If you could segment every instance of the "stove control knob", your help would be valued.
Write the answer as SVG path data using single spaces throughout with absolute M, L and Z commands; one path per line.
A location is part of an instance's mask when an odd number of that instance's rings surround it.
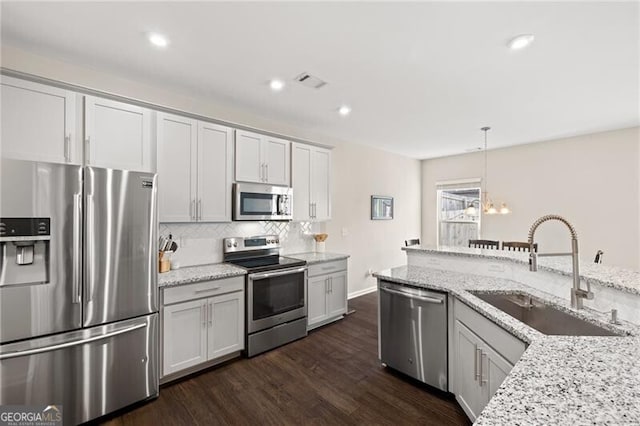
M 234 242 L 233 245 L 234 248 L 238 246 L 237 242 Z
M 275 239 L 275 241 L 274 239 L 275 243 L 279 243 L 279 239 Z
M 227 248 L 231 248 L 232 245 L 231 242 L 227 242 L 226 244 Z

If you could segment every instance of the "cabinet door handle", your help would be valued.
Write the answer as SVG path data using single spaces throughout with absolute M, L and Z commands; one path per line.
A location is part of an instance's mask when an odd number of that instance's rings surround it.
M 269 172 L 268 165 L 270 164 L 266 163 L 265 166 L 265 182 L 268 182 L 269 180 Z
M 202 324 L 205 329 L 207 325 L 207 306 L 205 305 L 201 305 L 201 312 Z
M 65 161 L 67 162 L 71 162 L 70 143 L 71 134 L 65 136 L 64 141 L 64 153 Z
M 474 359 L 474 381 L 480 379 L 480 374 L 479 360 L 479 356 L 481 352 L 481 351 L 476 344 L 475 346 Z
M 312 203 L 309 203 L 309 218 L 312 218 Z
M 198 208 L 197 210 L 198 220 L 202 220 L 202 206 L 201 199 L 199 199 L 198 202 Z
M 483 384 L 487 384 L 488 380 L 488 373 L 486 377 L 485 375 L 483 360 L 487 360 L 487 371 L 488 369 L 488 357 L 486 353 L 487 352 L 482 351 L 481 355 L 480 366 L 480 381 L 481 387 Z
M 190 216 L 191 220 L 195 220 L 196 219 L 195 206 L 195 199 L 192 199 L 190 203 Z
M 87 136 L 85 139 L 86 148 L 85 159 L 86 163 L 88 164 L 92 164 L 91 158 L 90 137 L 91 136 Z
M 215 286 L 217 287 L 208 288 L 208 289 L 197 290 L 193 293 L 198 294 L 205 293 L 219 290 L 221 287 L 219 286 Z
M 211 301 L 208 305 L 208 323 L 210 327 L 212 325 L 212 321 L 213 311 L 212 303 Z

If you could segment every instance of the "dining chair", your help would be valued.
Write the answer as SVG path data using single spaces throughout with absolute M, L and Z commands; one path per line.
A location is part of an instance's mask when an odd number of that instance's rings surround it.
M 502 244 L 502 250 L 513 251 L 530 252 L 530 246 L 528 242 L 505 241 Z M 538 243 L 533 243 L 534 252 L 538 252 Z
M 472 248 L 493 249 L 499 249 L 499 241 L 489 240 L 469 240 L 468 248 Z

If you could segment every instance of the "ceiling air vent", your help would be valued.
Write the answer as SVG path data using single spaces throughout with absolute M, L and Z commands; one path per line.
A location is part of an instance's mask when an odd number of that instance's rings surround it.
M 326 85 L 326 82 L 310 74 L 305 72 L 296 77 L 295 80 L 303 85 L 311 88 L 318 89 Z

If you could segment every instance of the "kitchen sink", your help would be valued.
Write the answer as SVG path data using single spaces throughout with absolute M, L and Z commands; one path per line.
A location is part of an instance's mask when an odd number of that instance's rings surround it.
M 596 325 L 546 304 L 524 293 L 518 293 L 500 294 L 471 291 L 470 293 L 511 316 L 546 335 L 598 336 L 616 336 L 627 335 L 621 331 L 617 333 Z

